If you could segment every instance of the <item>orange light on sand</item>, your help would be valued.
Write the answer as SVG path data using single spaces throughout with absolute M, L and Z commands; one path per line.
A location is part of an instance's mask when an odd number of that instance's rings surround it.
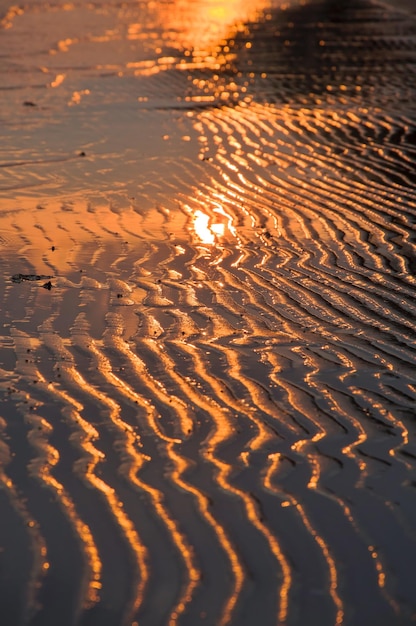
M 175 3 L 157 4 L 158 16 L 164 27 L 166 33 L 170 32 L 174 38 L 173 45 L 196 50 L 200 53 L 216 55 L 218 43 L 225 41 L 247 22 L 253 20 L 261 12 L 270 7 L 270 0 L 253 0 L 249 3 L 245 0 L 229 0 L 225 2 L 218 0 L 176 0 Z
M 55 88 L 59 86 L 64 82 L 66 75 L 64 74 L 58 74 L 55 78 L 50 84 L 51 88 Z
M 235 237 L 237 237 L 237 233 L 235 228 L 233 224 L 233 221 L 232 216 L 227 213 L 222 206 L 218 206 L 214 211 L 216 213 L 223 216 L 226 219 L 227 223 L 227 227 L 231 234 Z M 223 235 L 225 231 L 225 225 L 223 224 L 221 225 L 224 226 L 222 233 Z
M 210 225 L 210 220 L 209 216 L 205 214 L 201 211 L 197 210 L 194 215 L 194 222 L 193 224 L 195 232 L 200 240 L 205 244 L 214 244 L 216 240 L 216 233 L 212 226 L 221 226 L 219 225 Z
M 217 214 L 225 218 L 220 221 L 213 221 L 213 217 L 211 217 L 199 209 L 194 212 L 193 217 L 193 227 L 196 234 L 202 243 L 212 245 L 216 243 L 220 238 L 224 237 L 227 231 L 234 235 L 235 231 L 232 222 L 232 218 L 226 213 L 222 207 L 218 207 L 213 210 L 213 214 Z

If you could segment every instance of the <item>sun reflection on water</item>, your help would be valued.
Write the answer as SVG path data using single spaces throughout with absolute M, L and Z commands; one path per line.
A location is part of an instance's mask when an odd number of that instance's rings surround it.
M 206 213 L 199 209 L 195 210 L 193 213 L 193 228 L 198 238 L 202 243 L 212 245 L 217 243 L 229 233 L 234 237 L 236 236 L 235 227 L 234 228 L 232 217 L 220 206 L 213 209 L 213 214 L 211 217 Z
M 217 237 L 223 235 L 225 230 L 224 224 L 216 223 L 210 223 L 210 219 L 208 215 L 204 214 L 201 210 L 196 210 L 194 216 L 194 222 L 193 224 L 195 232 L 202 243 L 207 244 L 215 244 Z
M 258 14 L 271 6 L 271 0 L 253 0 L 249 3 L 245 0 L 228 0 L 224 2 L 217 0 L 202 0 L 198 2 L 191 2 L 187 0 L 177 0 L 173 3 L 161 3 L 157 5 L 158 16 L 165 29 L 165 37 L 172 38 L 174 47 L 180 46 L 187 49 L 192 49 L 202 54 L 216 54 L 218 43 L 225 42 L 236 30 L 242 30 L 243 24 L 256 18 Z

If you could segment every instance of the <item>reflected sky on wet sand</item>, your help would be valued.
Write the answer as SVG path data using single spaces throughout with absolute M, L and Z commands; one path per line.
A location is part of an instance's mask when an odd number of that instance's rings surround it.
M 416 456 L 414 416 L 416 403 L 416 203 L 415 150 L 416 20 L 398 4 L 365 1 L 182 0 L 70 2 L 29 0 L 19 5 L 0 5 L 0 324 L 0 613 L 10 626 L 319 626 L 409 626 L 414 623 L 415 503 Z

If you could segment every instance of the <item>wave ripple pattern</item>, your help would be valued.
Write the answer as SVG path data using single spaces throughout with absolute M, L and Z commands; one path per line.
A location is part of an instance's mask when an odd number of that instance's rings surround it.
M 6 626 L 408 626 L 416 622 L 416 13 L 364 0 L 291 3 L 200 0 L 75 3 L 28 1 L 3 11 L 0 34 L 0 243 L 1 249 L 0 424 L 0 623 Z

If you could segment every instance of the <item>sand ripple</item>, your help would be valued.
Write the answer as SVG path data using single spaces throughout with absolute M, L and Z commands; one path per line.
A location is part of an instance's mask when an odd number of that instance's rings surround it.
M 0 36 L 3 152 L 0 163 L 1 282 L 0 391 L 0 612 L 8 626 L 305 625 L 406 626 L 416 621 L 415 576 L 416 238 L 415 149 L 416 22 L 413 15 L 362 0 L 279 7 L 279 3 L 219 3 L 178 1 L 75 4 L 29 2 L 4 14 Z

